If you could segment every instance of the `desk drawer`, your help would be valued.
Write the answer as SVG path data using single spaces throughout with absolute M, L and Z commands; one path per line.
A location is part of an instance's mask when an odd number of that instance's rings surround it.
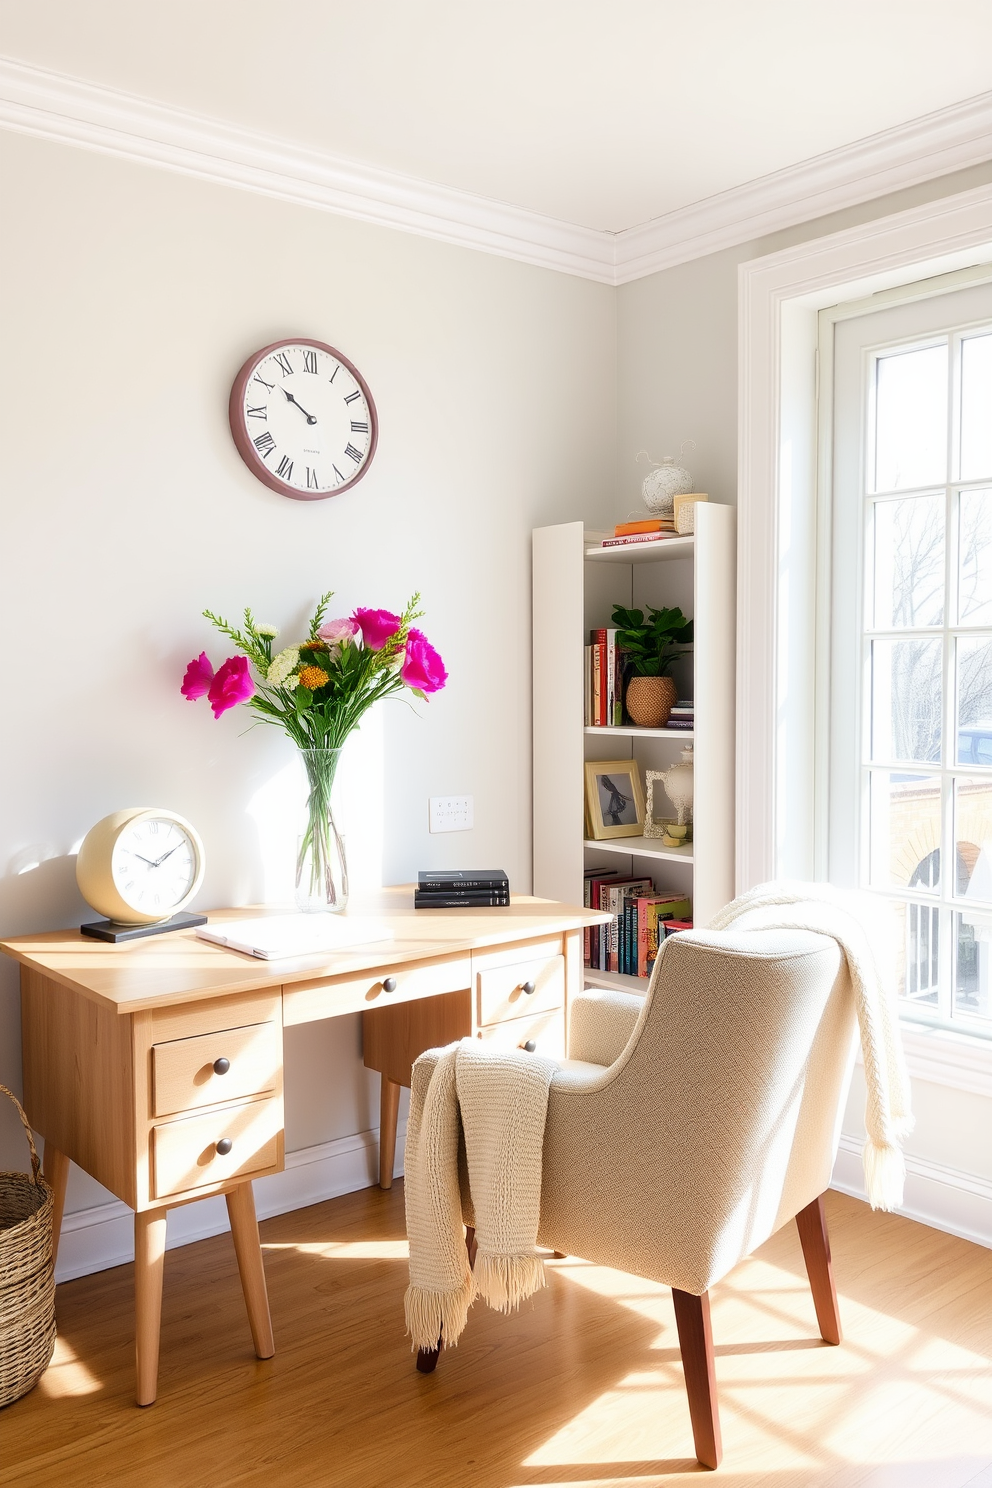
M 564 958 L 561 954 L 522 960 L 508 966 L 494 967 L 478 972 L 478 1021 L 480 1025 L 490 1025 L 523 1016 L 530 1016 L 560 1008 L 564 1005 L 565 967 Z
M 554 1058 L 564 1058 L 564 1016 L 562 1010 L 558 1009 L 529 1017 L 510 1020 L 479 1029 L 478 1037 L 501 1047 L 522 1048 L 529 1042 L 535 1043 L 535 1052 Z
M 328 978 L 284 986 L 283 994 L 283 1021 L 286 1026 L 373 1008 L 385 1007 L 420 998 L 468 989 L 472 986 L 471 959 L 468 955 L 458 955 L 439 961 L 402 963 L 396 966 L 382 967 L 357 977 Z
M 153 1127 L 154 1177 L 152 1197 L 161 1198 L 275 1167 L 279 1161 L 283 1118 L 283 1104 L 281 1098 L 253 1102 Z M 217 1145 L 231 1143 L 229 1151 L 218 1152 Z
M 276 1023 L 267 1022 L 152 1045 L 152 1116 L 159 1117 L 268 1092 L 278 1087 L 281 1062 L 281 1031 Z

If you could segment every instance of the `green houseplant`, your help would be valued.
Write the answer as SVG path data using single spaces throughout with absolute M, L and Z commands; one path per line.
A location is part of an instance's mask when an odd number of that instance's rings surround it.
M 663 727 L 677 698 L 676 686 L 669 673 L 672 663 L 690 648 L 693 638 L 693 622 L 687 619 L 679 607 L 647 608 L 647 617 L 644 610 L 615 605 L 611 621 L 617 629 L 616 644 L 624 652 L 625 672 L 629 677 L 626 692 L 626 709 L 633 722 L 641 727 Z

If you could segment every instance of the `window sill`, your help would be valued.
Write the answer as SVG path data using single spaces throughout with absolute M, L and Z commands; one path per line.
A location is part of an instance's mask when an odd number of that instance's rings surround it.
M 903 1044 L 911 1076 L 932 1083 L 992 1098 L 992 1040 L 906 1021 L 900 1023 Z

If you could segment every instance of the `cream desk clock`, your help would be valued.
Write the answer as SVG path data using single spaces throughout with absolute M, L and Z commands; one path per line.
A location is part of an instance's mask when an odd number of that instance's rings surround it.
M 205 915 L 182 912 L 201 886 L 205 865 L 203 844 L 193 826 L 180 815 L 160 808 L 128 808 L 105 817 L 88 832 L 79 849 L 76 867 L 77 883 L 85 900 L 108 919 L 80 926 L 82 934 L 108 941 L 117 942 L 208 923 Z

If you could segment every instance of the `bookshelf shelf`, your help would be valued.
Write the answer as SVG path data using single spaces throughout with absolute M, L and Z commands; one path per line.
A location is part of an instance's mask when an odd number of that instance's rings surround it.
M 647 991 L 649 978 L 609 972 L 587 967 L 584 971 L 585 982 L 587 986 L 601 989 L 627 991 L 636 993 L 643 997 Z
M 712 502 L 696 505 L 694 535 L 607 549 L 597 546 L 605 534 L 587 532 L 579 522 L 537 529 L 533 536 L 534 894 L 568 902 L 582 902 L 585 866 L 610 864 L 654 880 L 658 891 L 692 898 L 694 923 L 702 928 L 734 895 L 736 511 Z M 614 605 L 633 607 L 678 605 L 694 622 L 693 655 L 676 664 L 674 675 L 680 694 L 694 699 L 694 730 L 585 726 L 584 650 L 591 630 L 609 626 Z M 647 769 L 664 770 L 679 761 L 683 746 L 693 743 L 695 788 L 692 844 L 669 850 L 657 838 L 631 837 L 595 841 L 585 838 L 584 779 L 586 759 L 635 759 L 643 783 Z M 586 968 L 586 980 L 591 984 L 645 991 L 645 980 Z

